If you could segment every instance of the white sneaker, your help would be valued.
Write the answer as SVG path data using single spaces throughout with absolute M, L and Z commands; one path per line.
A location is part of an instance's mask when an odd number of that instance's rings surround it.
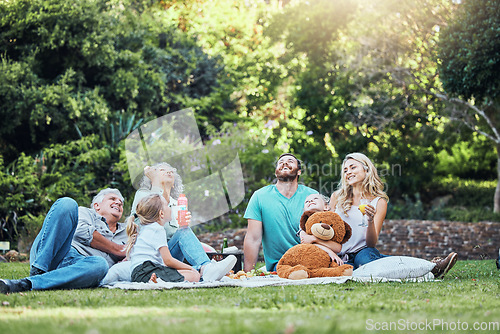
M 204 282 L 213 281 L 218 281 L 223 277 L 233 268 L 237 261 L 237 258 L 233 255 L 229 255 L 224 259 L 218 262 L 213 262 L 208 264 L 204 266 L 202 277 Z

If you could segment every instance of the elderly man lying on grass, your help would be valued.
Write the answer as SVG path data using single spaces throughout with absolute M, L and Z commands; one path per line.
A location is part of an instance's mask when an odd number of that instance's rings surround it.
M 0 293 L 12 293 L 33 290 L 87 288 L 96 287 L 106 274 L 111 266 L 125 257 L 124 248 L 127 238 L 124 224 L 117 222 L 122 218 L 123 208 L 123 197 L 118 189 L 107 188 L 99 192 L 94 198 L 90 208 L 80 206 L 71 198 L 60 198 L 53 204 L 44 221 L 43 225 L 32 246 L 30 256 L 30 277 L 17 280 L 0 279 Z

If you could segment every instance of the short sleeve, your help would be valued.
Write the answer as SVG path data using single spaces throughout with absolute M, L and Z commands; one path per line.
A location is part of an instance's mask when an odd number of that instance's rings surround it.
M 143 240 L 145 240 L 149 245 L 153 247 L 153 249 L 158 250 L 162 247 L 167 246 L 167 239 L 163 227 L 157 224 L 154 225 L 158 225 L 153 228 L 150 228 L 146 230 L 144 230 Z
M 262 222 L 262 212 L 259 201 L 258 194 L 259 193 L 254 193 L 251 197 L 244 215 L 245 220 L 246 219 L 253 219 Z
M 79 207 L 78 223 L 73 239 L 83 245 L 89 246 L 93 239 L 93 234 L 96 229 L 93 218 L 91 214 L 91 209 L 82 207 Z

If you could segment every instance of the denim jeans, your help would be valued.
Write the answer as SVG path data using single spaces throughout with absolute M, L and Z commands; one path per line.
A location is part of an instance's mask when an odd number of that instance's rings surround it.
M 41 230 L 37 236 L 32 246 L 30 254 L 30 265 L 47 272 L 39 275 L 29 277 L 33 290 L 54 289 L 58 289 L 85 288 L 97 286 L 100 281 L 106 274 L 109 267 L 106 260 L 100 257 L 92 256 L 87 257 L 80 254 L 70 245 L 78 223 L 78 205 L 72 198 L 61 198 L 54 203 L 48 213 L 45 219 Z
M 173 257 L 180 261 L 186 260 L 194 269 L 199 270 L 204 265 L 210 263 L 210 260 L 198 239 L 189 227 L 182 227 L 176 231 L 168 242 L 168 247 L 170 252 Z
M 185 228 L 178 228 L 171 238 L 168 242 L 168 247 L 170 252 L 173 257 L 180 261 L 186 260 L 194 269 L 199 270 L 204 265 L 210 263 L 210 260 L 198 239 L 189 227 Z M 119 281 L 131 281 L 131 261 L 123 261 L 112 266 L 100 283 L 100 285 L 104 285 Z
M 384 257 L 388 257 L 390 255 L 386 255 L 380 254 L 380 252 L 375 248 L 368 247 L 364 248 L 358 252 L 349 254 L 349 260 L 345 263 L 348 264 L 353 265 L 354 269 L 356 269 L 361 266 L 367 263 L 380 259 Z

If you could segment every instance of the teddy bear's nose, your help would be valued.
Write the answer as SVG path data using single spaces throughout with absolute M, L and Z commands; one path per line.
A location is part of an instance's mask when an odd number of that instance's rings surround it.
M 321 225 L 323 229 L 328 230 L 330 229 L 330 225 L 323 223 Z

